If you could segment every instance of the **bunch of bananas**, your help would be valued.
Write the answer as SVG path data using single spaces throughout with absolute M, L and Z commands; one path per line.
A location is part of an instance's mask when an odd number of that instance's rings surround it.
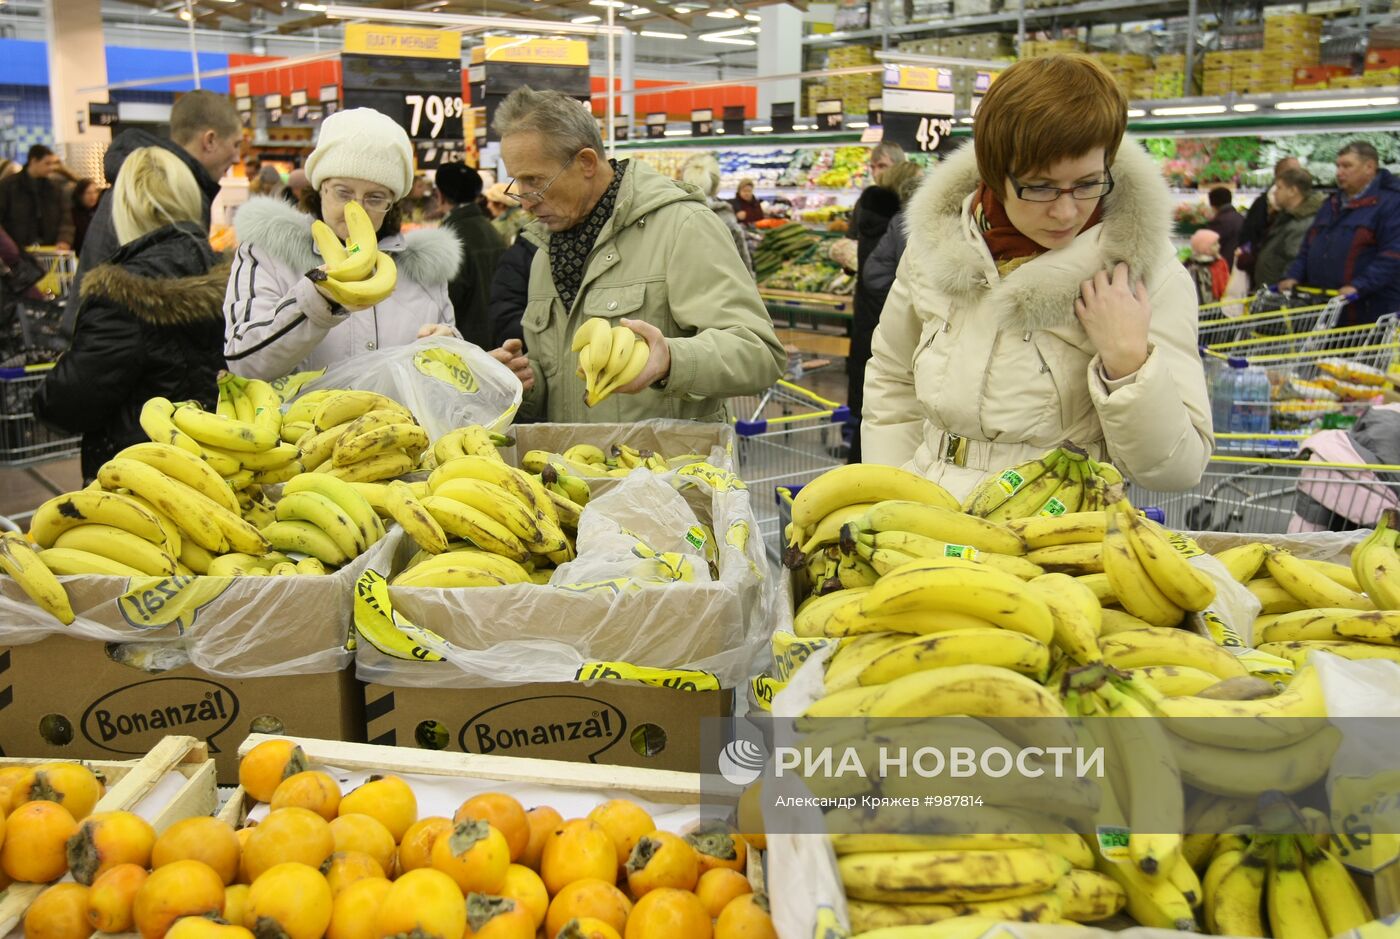
M 1044 515 L 1054 516 L 1083 511 L 1093 512 L 1105 508 L 1112 500 L 1110 493 L 1112 486 L 1123 486 L 1123 477 L 1112 465 L 1092 460 L 1079 448 L 1066 444 L 1040 457 L 1009 468 L 982 481 L 962 503 L 963 510 L 969 514 L 1000 521 Z
M 429 448 L 429 435 L 406 407 L 390 398 L 373 392 L 338 389 L 308 392 L 292 402 L 283 418 L 282 439 L 294 441 L 305 471 L 329 474 L 349 482 L 370 482 L 394 478 L 418 469 L 420 456 Z
M 612 446 L 607 452 L 592 444 L 580 444 L 569 447 L 560 455 L 537 449 L 526 452 L 521 459 L 521 466 L 531 473 L 540 474 L 547 465 L 578 477 L 624 477 L 634 469 L 643 468 L 658 472 L 668 472 L 690 463 L 703 462 L 710 458 L 706 454 L 691 453 L 668 457 L 647 449 L 638 449 L 624 444 Z
M 619 388 L 623 387 L 635 380 L 644 370 L 650 354 L 649 344 L 626 326 L 610 326 L 608 319 L 595 317 L 588 320 L 574 333 L 571 350 L 578 353 L 578 376 L 584 379 L 586 388 L 584 402 L 589 407 L 594 407 Z
M 319 288 L 342 306 L 351 309 L 362 309 L 381 303 L 391 295 L 397 283 L 397 268 L 391 257 L 379 250 L 376 230 L 367 213 L 356 201 L 349 201 L 343 211 L 349 238 L 343 245 L 330 227 L 320 220 L 313 222 L 310 230 L 325 267 L 314 270 L 308 275 Z

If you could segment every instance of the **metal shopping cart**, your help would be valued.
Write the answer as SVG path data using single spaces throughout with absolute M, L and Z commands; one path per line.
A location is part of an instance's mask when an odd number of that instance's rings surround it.
M 827 470 L 845 463 L 842 428 L 849 418 L 849 407 L 819 396 L 786 377 L 761 395 L 731 399 L 730 405 L 738 441 L 738 471 L 754 494 L 753 508 L 770 551 L 779 551 L 784 523 L 779 505 L 778 488 L 794 491 Z M 800 358 L 789 369 L 790 376 L 801 378 L 802 366 Z
M 1208 348 L 1243 340 L 1287 336 L 1296 342 L 1306 344 L 1305 337 L 1335 327 L 1346 300 L 1335 291 L 1296 287 L 1289 294 L 1281 294 L 1266 288 L 1247 298 L 1200 305 L 1199 344 Z
M 0 369 L 0 467 L 31 467 L 44 462 L 74 456 L 79 452 L 80 437 L 59 434 L 40 424 L 33 412 L 32 399 L 47 371 L 54 366 L 50 364 Z

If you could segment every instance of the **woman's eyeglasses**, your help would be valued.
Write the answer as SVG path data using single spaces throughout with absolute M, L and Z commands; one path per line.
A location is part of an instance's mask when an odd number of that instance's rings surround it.
M 393 198 L 383 193 L 372 193 L 362 198 L 357 199 L 355 193 L 346 187 L 338 186 L 331 186 L 323 190 L 323 194 L 328 194 L 343 206 L 351 201 L 358 201 L 360 205 L 368 211 L 385 212 L 393 205 Z
M 1075 200 L 1091 200 L 1104 197 L 1114 189 L 1114 181 L 1109 171 L 1105 169 L 1105 178 L 1101 181 L 1090 182 L 1067 188 L 1037 185 L 1033 186 L 1023 184 L 1013 175 L 1008 173 L 1016 196 L 1023 201 L 1042 203 L 1056 202 L 1062 194 L 1068 194 Z

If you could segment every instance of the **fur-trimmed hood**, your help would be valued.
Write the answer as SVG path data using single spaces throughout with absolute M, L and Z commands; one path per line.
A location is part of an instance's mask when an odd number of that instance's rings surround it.
M 306 272 L 325 263 L 316 252 L 310 230 L 313 218 L 280 199 L 256 196 L 239 208 L 235 218 L 235 232 L 239 242 L 255 244 L 266 253 L 296 272 Z M 441 228 L 430 228 L 384 237 L 379 243 L 380 250 L 392 255 L 401 276 L 421 285 L 436 286 L 448 283 L 455 277 L 462 263 L 462 248 L 459 239 L 451 232 Z
M 997 310 L 1007 328 L 1028 331 L 1059 327 L 1074 321 L 1074 304 L 1081 282 L 1122 261 L 1151 288 L 1170 252 L 1171 198 L 1158 168 L 1138 142 L 1125 138 L 1112 165 L 1114 189 L 1103 201 L 1103 223 L 1081 233 L 1070 246 L 1043 254 L 989 284 L 987 254 L 971 232 L 964 206 L 980 180 L 973 146 L 966 145 L 932 170 L 906 210 L 910 256 L 917 259 L 918 277 L 959 306 L 987 303 Z
M 136 318 L 156 326 L 186 325 L 208 320 L 223 320 L 222 306 L 230 273 L 230 265 L 224 262 L 203 274 L 175 277 L 143 276 L 117 264 L 107 263 L 94 268 L 83 280 L 80 294 L 84 300 L 100 298 L 110 301 L 130 311 Z

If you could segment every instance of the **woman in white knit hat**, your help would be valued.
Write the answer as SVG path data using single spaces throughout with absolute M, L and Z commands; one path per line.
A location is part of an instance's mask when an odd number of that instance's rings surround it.
M 457 335 L 447 288 L 461 262 L 461 247 L 454 234 L 437 228 L 401 234 L 399 203 L 413 186 L 414 152 L 405 131 L 388 117 L 370 108 L 340 111 L 322 122 L 318 144 L 304 166 L 313 192 L 308 197 L 309 216 L 280 199 L 252 198 L 238 210 L 234 223 L 239 245 L 225 297 L 225 354 L 231 371 L 268 380 L 298 370 L 324 367 L 380 348 L 407 344 L 429 335 Z M 380 250 L 393 256 L 398 269 L 398 283 L 391 297 L 372 307 L 349 309 L 338 304 L 307 275 L 323 265 L 309 230 L 314 216 L 323 220 L 343 241 L 347 236 L 344 207 L 351 200 L 359 202 L 377 227 Z

